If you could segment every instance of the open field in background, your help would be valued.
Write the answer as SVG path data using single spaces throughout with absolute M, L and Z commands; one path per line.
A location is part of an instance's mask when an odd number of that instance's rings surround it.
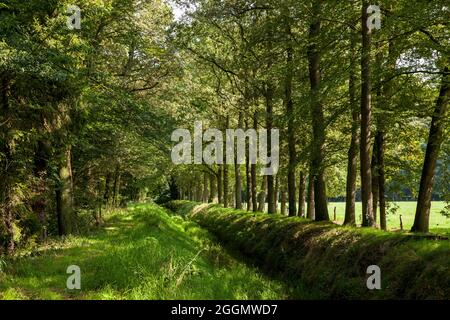
M 387 202 L 388 207 L 387 220 L 388 230 L 400 230 L 400 215 L 402 216 L 403 226 L 403 230 L 408 231 L 410 230 L 413 224 L 415 215 L 416 205 L 416 201 L 400 201 L 396 202 Z M 444 208 L 446 204 L 444 201 L 433 201 L 431 205 L 430 220 L 430 232 L 435 233 L 450 235 L 450 219 L 440 213 Z M 334 220 L 334 209 L 336 206 L 336 218 L 335 222 L 341 224 L 343 223 L 345 214 L 345 202 L 329 202 L 328 204 L 330 220 Z M 356 202 L 356 218 L 357 224 L 361 225 L 362 212 L 361 202 Z M 379 223 L 379 208 L 377 211 L 377 223 Z M 266 202 L 265 209 L 267 213 L 267 204 Z M 280 211 L 280 203 L 278 203 L 278 208 Z M 247 208 L 245 204 L 243 208 Z
M 404 230 L 409 231 L 413 224 L 415 215 L 416 203 L 415 201 L 406 201 L 402 202 L 388 202 L 389 206 L 389 211 L 387 214 L 387 225 L 389 230 L 400 230 L 400 215 L 402 216 L 403 226 Z M 445 202 L 441 201 L 433 201 L 431 206 L 430 219 L 430 233 L 450 234 L 450 219 L 444 216 L 440 213 L 445 206 Z M 329 211 L 330 219 L 333 219 L 334 206 L 336 208 L 336 222 L 343 223 L 345 211 L 345 202 L 329 202 Z M 356 202 L 356 220 L 359 225 L 361 222 L 361 202 Z M 379 209 L 377 215 L 377 223 L 379 223 Z M 395 213 L 391 210 L 397 208 Z

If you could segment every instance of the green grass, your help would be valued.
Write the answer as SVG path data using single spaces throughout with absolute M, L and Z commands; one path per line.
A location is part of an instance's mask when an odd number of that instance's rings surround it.
M 19 258 L 14 261 L 7 261 L 2 273 L 0 269 L 0 299 L 280 299 L 289 298 L 289 289 L 282 282 L 265 277 L 256 269 L 248 266 L 228 253 L 211 238 L 210 234 L 193 222 L 185 220 L 181 217 L 169 215 L 167 211 L 153 204 L 133 206 L 126 210 L 113 214 L 108 218 L 105 226 L 89 235 L 68 237 L 63 240 L 50 241 L 31 256 Z M 66 290 L 67 267 L 74 264 L 81 268 L 81 290 Z
M 400 230 L 400 215 L 402 216 L 403 226 L 404 230 L 409 231 L 413 225 L 416 206 L 416 201 L 409 201 L 407 202 L 389 202 L 389 206 L 392 208 L 398 207 L 395 213 L 391 212 L 388 212 L 387 217 L 387 222 L 388 230 Z M 442 234 L 450 234 L 450 218 L 445 217 L 440 213 L 445 206 L 445 202 L 441 201 L 433 201 L 431 206 L 430 215 L 430 232 Z M 341 223 L 344 221 L 345 207 L 345 202 L 332 202 L 328 205 L 330 218 L 333 219 L 333 212 L 335 206 L 336 208 L 336 222 Z M 357 202 L 355 207 L 357 224 L 361 224 L 361 202 Z M 379 209 L 377 215 L 379 220 Z
M 288 217 L 276 214 L 255 213 L 227 208 L 212 204 L 198 204 L 186 201 L 174 201 L 167 206 L 181 215 L 186 215 L 214 234 L 224 243 L 239 250 L 263 269 L 283 276 L 288 283 L 301 286 L 293 290 L 295 298 L 305 298 L 305 292 L 318 299 L 448 299 L 450 295 L 450 275 L 448 267 L 450 262 L 450 242 L 442 238 L 404 232 L 391 232 L 368 228 L 343 227 L 330 222 L 315 222 L 301 217 Z M 368 290 L 366 286 L 366 268 L 371 265 L 376 265 L 380 267 L 382 275 L 382 290 Z

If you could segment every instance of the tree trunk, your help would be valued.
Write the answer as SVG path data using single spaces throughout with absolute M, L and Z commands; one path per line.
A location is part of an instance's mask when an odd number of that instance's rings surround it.
M 258 195 L 258 211 L 263 212 L 265 211 L 266 191 L 267 187 L 267 180 L 268 176 L 264 176 L 262 180 L 261 190 L 259 194 Z
M 56 200 L 57 204 L 56 208 L 57 212 L 58 227 L 58 231 L 59 235 L 65 235 L 74 232 L 76 228 L 74 219 L 73 204 L 72 168 L 71 165 L 71 151 L 68 147 L 60 159 L 59 170 L 59 181 L 58 185 L 56 189 Z
M 229 193 L 229 181 L 228 172 L 228 168 L 226 164 L 224 164 L 223 167 L 223 204 L 225 208 L 228 207 Z
M 377 209 L 378 201 L 379 189 L 378 158 L 378 152 L 377 137 L 379 133 L 377 131 L 373 145 L 372 157 L 371 164 L 372 186 L 373 209 L 373 214 L 374 224 L 376 223 L 377 219 Z
M 303 171 L 300 172 L 299 185 L 299 197 L 298 212 L 298 216 L 303 217 L 305 216 L 305 192 L 306 178 Z
M 235 209 L 242 209 L 242 185 L 241 181 L 240 164 L 238 164 L 237 160 L 237 153 L 236 151 L 234 156 L 235 162 L 235 167 L 234 165 L 235 173 Z M 238 128 L 242 128 L 242 124 L 243 120 L 242 112 L 240 112 L 238 118 Z
M 286 192 L 284 188 L 281 188 L 281 210 L 280 210 L 282 215 L 286 215 L 286 204 L 287 196 Z
M 188 193 L 189 199 L 190 201 L 194 201 L 194 195 L 193 184 L 192 180 L 190 180 L 188 186 Z
M 276 212 L 278 212 L 278 205 L 280 189 L 279 185 L 280 183 L 280 176 L 277 174 L 275 178 L 275 182 L 274 197 Z
M 110 187 L 112 176 L 110 172 L 109 171 L 106 175 L 105 180 L 105 184 L 103 198 L 103 202 L 106 208 L 107 207 L 109 206 L 110 195 L 110 193 L 111 185 Z
M 251 177 L 250 172 L 249 153 L 249 144 L 247 140 L 246 142 L 246 155 L 245 159 L 246 163 L 245 163 L 246 183 L 246 195 L 247 211 L 251 210 L 252 199 L 251 192 Z M 247 119 L 245 125 L 245 130 L 248 130 L 248 126 Z
M 64 222 L 63 218 L 62 197 L 62 191 L 60 186 L 56 188 L 55 187 L 56 207 L 57 224 L 58 228 L 58 235 L 61 236 L 66 235 L 67 233 Z
M 117 207 L 118 201 L 117 202 L 119 195 L 120 197 L 120 189 L 121 177 L 120 166 L 118 165 L 117 164 L 116 169 L 114 176 L 113 191 L 113 196 L 112 203 L 113 207 Z
M 324 164 L 325 125 L 323 108 L 320 96 L 320 84 L 321 80 L 320 61 L 320 51 L 318 43 L 321 31 L 321 4 L 322 0 L 315 0 L 313 4 L 312 13 L 312 18 L 309 31 L 309 43 L 308 50 L 309 72 L 311 91 L 312 124 L 313 134 L 311 159 L 312 167 L 312 174 L 314 182 L 315 219 L 319 221 L 329 220 L 327 204 L 326 187 L 324 176 L 325 167 Z
M 273 100 L 274 90 L 272 84 L 268 83 L 266 85 L 266 118 L 267 140 L 267 149 L 268 147 L 267 153 L 268 157 L 271 157 L 271 150 L 272 146 L 271 141 L 271 132 L 273 125 Z M 269 214 L 276 213 L 275 203 L 274 180 L 274 175 L 267 175 L 265 180 L 267 181 L 267 190 L 268 212 Z
M 222 185 L 223 187 L 222 179 L 222 175 L 223 171 L 222 166 L 225 166 L 221 164 L 218 165 L 217 178 L 217 183 L 218 199 L 218 203 L 221 204 L 223 203 L 223 198 Z
M 46 219 L 47 203 L 46 198 L 47 182 L 46 184 L 47 176 L 47 169 L 49 157 L 49 150 L 50 146 L 48 141 L 43 140 L 39 140 L 37 144 L 37 149 L 34 155 L 34 166 L 33 173 L 37 181 L 34 187 L 34 192 L 36 193 L 36 197 L 33 200 L 31 205 L 32 209 L 39 221 L 41 230 L 40 235 L 40 239 L 43 240 L 46 238 Z
M 216 186 L 215 181 L 215 175 L 211 174 L 209 175 L 210 181 L 210 190 L 209 195 L 208 202 L 211 203 L 214 201 L 215 193 L 216 193 L 215 186 Z
M 349 99 L 352 119 L 351 138 L 350 146 L 348 152 L 347 174 L 346 185 L 346 201 L 344 225 L 356 225 L 355 214 L 356 188 L 357 170 L 357 165 L 359 144 L 358 129 L 360 122 L 360 115 L 356 98 L 356 67 L 355 63 L 356 59 L 356 38 L 352 31 L 349 37 L 351 37 L 350 60 L 349 87 Z
M 209 195 L 208 184 L 208 175 L 205 171 L 203 174 L 203 187 L 202 202 L 206 203 L 207 202 L 208 202 Z
M 435 169 L 441 146 L 444 140 L 444 129 L 447 118 L 447 112 L 450 95 L 450 78 L 448 75 L 449 69 L 447 66 L 444 70 L 445 75 L 443 77 L 440 91 L 432 117 L 424 162 L 422 172 L 416 210 L 414 223 L 411 230 L 413 232 L 429 232 L 429 218 Z
M 307 201 L 307 218 L 313 220 L 315 219 L 315 211 L 314 192 L 314 181 L 312 175 L 310 174 L 308 178 L 308 182 Z
M 288 147 L 288 154 L 289 158 L 288 163 L 288 172 L 287 176 L 288 184 L 289 216 L 296 216 L 296 193 L 295 180 L 296 152 L 295 142 L 294 113 L 292 94 L 293 64 L 293 50 L 290 37 L 288 41 L 289 44 L 286 53 L 286 68 L 287 66 L 285 81 L 284 106 L 285 105 L 287 121 Z M 286 33 L 291 37 L 291 28 L 288 21 L 286 24 Z
M 228 207 L 229 193 L 229 181 L 228 170 L 228 166 L 225 162 L 223 165 L 223 203 L 225 208 Z M 229 115 L 226 115 L 225 129 L 229 128 Z M 223 153 L 225 156 L 226 152 L 226 145 L 224 142 L 223 147 Z
M 368 4 L 367 1 L 363 1 L 361 22 L 362 26 L 362 45 L 361 68 L 361 79 L 362 83 L 361 88 L 361 127 L 360 150 L 361 191 L 362 203 L 362 226 L 374 226 L 373 209 L 372 185 L 371 168 L 370 148 L 371 146 L 371 111 L 372 113 L 371 91 L 371 32 L 367 25 L 367 21 L 369 17 L 367 13 Z
M 380 228 L 383 230 L 387 230 L 386 215 L 385 192 L 385 173 L 384 160 L 385 148 L 384 135 L 385 135 L 383 131 L 379 131 L 377 135 L 378 156 L 377 160 L 378 164 L 378 168 L 379 190 L 379 200 L 380 222 Z
M 256 164 L 251 164 L 251 186 L 252 202 L 252 206 L 253 212 L 254 212 L 258 211 L 257 188 L 257 181 L 256 168 Z M 255 131 L 259 130 L 258 129 L 257 117 L 257 113 L 255 112 L 253 116 L 253 126 Z

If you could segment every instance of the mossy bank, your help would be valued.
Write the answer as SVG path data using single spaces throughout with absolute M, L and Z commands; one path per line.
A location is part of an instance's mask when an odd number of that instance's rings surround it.
M 270 273 L 282 274 L 285 279 L 310 291 L 316 298 L 347 299 L 450 299 L 450 240 L 381 231 L 367 228 L 344 227 L 328 222 L 315 222 L 300 218 L 249 212 L 224 208 L 217 205 L 200 204 L 186 201 L 174 201 L 166 204 L 168 208 L 177 213 L 188 217 L 216 235 L 224 243 L 238 249 L 255 263 Z M 367 268 L 372 264 L 381 267 L 381 290 L 368 290 L 366 282 L 368 277 Z

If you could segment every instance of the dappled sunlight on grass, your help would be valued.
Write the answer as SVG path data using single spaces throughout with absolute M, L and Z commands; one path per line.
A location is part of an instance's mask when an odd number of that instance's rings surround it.
M 5 274 L 0 275 L 0 298 L 5 299 L 241 299 L 275 299 L 287 297 L 289 291 L 283 283 L 263 276 L 255 269 L 235 259 L 216 243 L 209 233 L 194 223 L 179 216 L 169 215 L 164 209 L 152 204 L 132 206 L 127 210 L 113 214 L 107 218 L 104 227 L 87 236 L 75 236 L 49 242 L 31 255 L 9 263 Z M 78 265 L 81 270 L 81 290 L 66 290 L 67 270 L 68 265 Z

